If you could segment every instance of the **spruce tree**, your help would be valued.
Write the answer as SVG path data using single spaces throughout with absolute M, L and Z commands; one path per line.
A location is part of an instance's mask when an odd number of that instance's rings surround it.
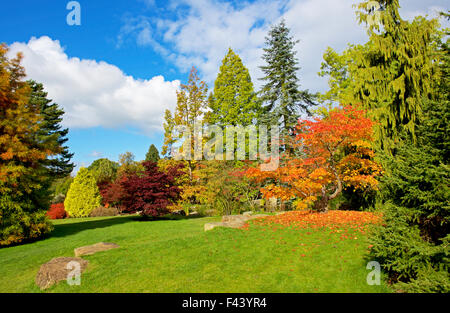
M 265 75 L 261 80 L 265 82 L 259 93 L 261 99 L 263 103 L 266 114 L 264 120 L 267 123 L 277 123 L 280 127 L 282 136 L 292 135 L 296 124 L 301 113 L 305 113 L 310 114 L 309 107 L 315 104 L 314 97 L 306 90 L 303 91 L 299 89 L 300 84 L 297 73 L 300 68 L 296 56 L 295 46 L 299 41 L 290 36 L 290 30 L 286 26 L 283 19 L 279 24 L 272 27 L 266 39 L 266 46 L 264 49 L 263 59 L 266 64 L 260 67 Z
M 209 99 L 208 103 L 211 110 L 208 116 L 208 121 L 210 124 L 223 126 L 232 125 L 239 125 L 246 126 L 251 124 L 258 118 L 261 111 L 261 107 L 256 97 L 250 75 L 247 68 L 243 64 L 239 56 L 230 48 L 227 54 L 224 58 L 217 77 L 214 84 L 214 90 Z
M 370 110 L 373 119 L 379 122 L 377 129 L 377 139 L 380 146 L 388 151 L 392 150 L 403 129 L 414 138 L 415 125 L 422 112 L 422 98 L 430 98 L 432 80 L 436 70 L 435 53 L 435 43 L 438 36 L 438 22 L 435 18 L 428 20 L 422 17 L 416 17 L 412 23 L 402 19 L 399 14 L 399 0 L 377 0 L 380 9 L 375 13 L 373 9 L 373 1 L 366 1 L 358 5 L 358 15 L 361 23 L 367 23 L 368 27 L 369 43 L 365 45 L 365 49 L 360 49 L 358 54 L 353 56 L 353 60 L 350 64 L 350 72 L 352 72 L 354 85 L 352 87 L 355 98 L 355 102 L 362 103 L 365 108 Z M 380 23 L 373 22 L 372 14 L 380 14 Z
M 148 152 L 147 152 L 145 157 L 145 161 L 149 161 L 157 163 L 160 158 L 158 150 L 154 145 L 155 144 L 151 144 L 151 145 L 149 148 Z

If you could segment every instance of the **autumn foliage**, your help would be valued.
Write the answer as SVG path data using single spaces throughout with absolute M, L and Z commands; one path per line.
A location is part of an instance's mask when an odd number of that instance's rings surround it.
M 376 177 L 381 175 L 381 168 L 373 159 L 374 153 L 371 147 L 373 122 L 364 116 L 366 112 L 347 106 L 343 108 L 331 110 L 327 116 L 321 119 L 317 118 L 313 120 L 300 120 L 297 127 L 296 147 L 301 156 L 297 157 L 285 156 L 281 158 L 279 167 L 273 171 L 261 171 L 258 167 L 247 169 L 247 175 L 256 181 L 268 183 L 260 190 L 265 198 L 275 197 L 285 200 L 295 199 L 297 209 L 305 209 L 312 206 L 319 211 L 327 211 L 329 201 L 339 195 L 346 186 L 351 186 L 362 189 L 371 188 L 377 188 L 378 183 Z
M 67 213 L 64 208 L 64 203 L 58 203 L 56 204 L 52 204 L 46 214 L 51 219 L 62 219 L 67 217 Z
M 349 228 L 364 233 L 366 230 L 366 226 L 372 224 L 380 224 L 382 215 L 370 212 L 350 211 L 331 210 L 326 213 L 315 212 L 311 211 L 290 211 L 282 214 L 256 219 L 252 222 L 258 225 L 275 227 L 280 226 L 293 227 L 299 229 L 303 229 L 308 228 L 312 229 L 323 228 L 327 228 L 339 232 L 340 229 Z M 245 227 L 248 228 L 248 223 Z

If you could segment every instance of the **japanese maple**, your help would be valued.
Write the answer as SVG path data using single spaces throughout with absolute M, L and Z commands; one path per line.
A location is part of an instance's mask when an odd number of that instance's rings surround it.
M 263 172 L 258 167 L 247 169 L 247 175 L 258 181 L 263 181 L 267 183 L 261 190 L 265 198 L 275 197 L 285 200 L 295 199 L 297 209 L 304 209 L 312 206 L 316 210 L 324 212 L 328 211 L 329 201 L 337 197 L 347 185 L 362 189 L 369 188 L 377 188 L 377 176 L 381 175 L 381 168 L 373 159 L 374 153 L 371 147 L 373 122 L 367 117 L 366 119 L 364 110 L 358 110 L 350 106 L 342 108 L 331 110 L 326 117 L 312 120 L 300 120 L 297 126 L 296 147 L 301 157 L 286 157 L 282 158 L 280 165 L 276 170 Z

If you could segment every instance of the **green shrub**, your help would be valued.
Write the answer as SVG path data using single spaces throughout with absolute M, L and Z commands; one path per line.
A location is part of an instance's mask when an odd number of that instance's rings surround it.
M 85 168 L 81 168 L 78 173 L 71 185 L 68 191 L 66 198 L 64 202 L 65 209 L 70 217 L 88 217 L 93 210 L 101 205 L 101 197 L 95 179 L 91 174 L 89 170 Z

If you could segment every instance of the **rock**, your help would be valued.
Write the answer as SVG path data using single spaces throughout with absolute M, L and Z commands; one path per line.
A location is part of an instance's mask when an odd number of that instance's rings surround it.
M 234 228 L 238 228 L 243 227 L 248 220 L 250 220 L 258 218 L 268 216 L 265 214 L 258 214 L 254 215 L 226 215 L 222 217 L 222 222 L 208 223 L 204 225 L 204 230 L 207 231 L 219 226 L 224 227 Z
M 88 261 L 77 257 L 57 257 L 59 258 L 54 258 L 41 266 L 35 280 L 36 284 L 42 289 L 46 289 L 58 282 L 62 280 L 66 280 L 70 272 L 75 268 L 70 266 L 67 268 L 68 263 L 73 261 L 79 263 L 80 267 L 80 272 L 83 272 L 88 264 Z
M 81 247 L 74 249 L 74 252 L 76 257 L 84 255 L 91 255 L 95 253 L 100 251 L 104 251 L 116 248 L 119 248 L 118 244 L 101 242 L 92 245 L 86 246 Z
M 250 216 L 254 213 L 251 211 L 247 211 L 242 214 L 242 215 L 246 216 Z
M 196 211 L 194 211 L 190 213 L 189 214 L 190 217 L 194 217 L 199 216 L 199 213 Z

